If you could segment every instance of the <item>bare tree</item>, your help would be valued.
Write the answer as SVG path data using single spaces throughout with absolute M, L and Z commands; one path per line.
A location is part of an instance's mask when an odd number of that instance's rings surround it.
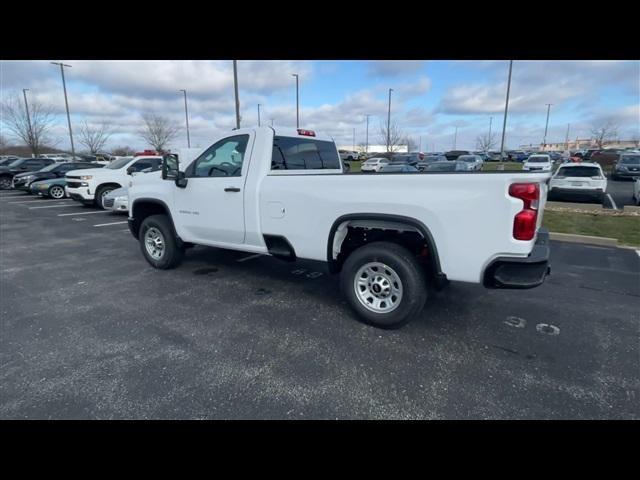
M 640 147 L 640 133 L 634 133 L 631 139 L 634 144 L 636 148 Z
M 8 141 L 6 137 L 0 133 L 0 149 L 4 149 L 5 148 L 9 145 Z
M 28 116 L 23 102 L 18 95 L 8 96 L 2 103 L 2 113 L 1 118 L 7 129 L 10 132 L 20 141 L 27 145 L 35 156 L 39 155 L 42 146 L 54 143 L 50 135 L 55 119 L 52 107 L 44 104 L 34 99 L 29 103 L 29 114 Z
M 476 140 L 476 148 L 480 151 L 485 152 L 491 150 L 497 146 L 497 135 L 492 133 L 490 137 L 489 134 L 479 135 Z
M 79 142 L 87 148 L 92 155 L 101 151 L 108 140 L 113 133 L 111 125 L 104 120 L 102 120 L 98 123 L 94 124 L 90 124 L 85 120 L 81 125 L 79 131 Z
M 592 126 L 591 133 L 596 144 L 597 148 L 601 148 L 605 145 L 610 142 L 616 137 L 618 132 L 618 127 L 611 120 Z
M 411 152 L 417 151 L 419 146 L 418 142 L 416 142 L 414 138 L 409 136 L 407 136 L 403 139 L 402 143 L 406 144 L 407 146 L 408 151 Z
M 380 123 L 380 131 L 381 144 L 387 145 L 387 132 L 389 132 L 389 143 L 387 147 L 387 152 L 390 153 L 397 152 L 402 144 L 406 137 L 395 121 L 391 123 L 389 130 L 386 123 Z
M 165 117 L 152 113 L 143 115 L 143 119 L 145 123 L 145 127 L 139 133 L 141 138 L 142 138 L 157 151 L 161 152 L 164 151 L 167 146 L 177 135 L 180 129 L 171 120 Z
M 111 153 L 115 156 L 132 156 L 134 155 L 136 151 L 132 148 L 128 146 L 123 146 L 125 147 L 118 147 L 114 149 Z

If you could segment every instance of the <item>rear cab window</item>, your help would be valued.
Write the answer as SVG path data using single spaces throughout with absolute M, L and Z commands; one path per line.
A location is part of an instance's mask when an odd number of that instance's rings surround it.
M 292 173 L 342 173 L 342 165 L 338 151 L 334 143 L 330 141 L 305 138 L 281 136 L 275 135 L 273 142 L 271 165 L 271 174 Z

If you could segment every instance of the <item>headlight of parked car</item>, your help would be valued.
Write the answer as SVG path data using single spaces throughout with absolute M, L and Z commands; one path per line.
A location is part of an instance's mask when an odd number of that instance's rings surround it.
M 80 176 L 80 179 L 83 180 L 89 180 L 93 178 L 93 176 L 91 175 L 84 175 Z

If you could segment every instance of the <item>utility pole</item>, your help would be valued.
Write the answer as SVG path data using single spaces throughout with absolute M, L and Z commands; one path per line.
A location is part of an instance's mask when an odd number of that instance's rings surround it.
M 353 128 L 353 151 L 355 151 L 355 130 L 357 129 Z
M 238 88 L 237 69 L 237 61 L 233 59 L 234 86 L 235 97 L 236 117 L 236 129 L 240 129 L 240 108 Z
M 388 113 L 387 134 L 387 152 L 390 152 L 390 119 L 391 99 L 391 92 L 394 90 L 390 88 L 389 91 Z
M 260 113 L 260 108 L 261 104 L 259 104 L 257 105 L 258 115 L 258 126 L 261 126 Z
M 504 117 L 503 124 L 501 145 L 500 156 L 500 161 L 502 161 L 504 152 L 504 146 L 506 126 L 508 109 L 509 98 L 511 81 L 513 60 L 510 60 L 509 67 L 508 81 L 506 97 Z
M 180 91 L 183 92 L 184 96 L 185 113 L 186 125 L 187 136 L 188 144 L 188 148 L 190 148 L 190 140 L 189 123 L 188 116 L 187 97 L 187 93 L 185 89 L 181 89 Z
M 543 141 L 543 148 L 546 147 L 546 141 L 548 129 L 549 116 L 550 112 L 550 107 L 554 104 L 546 104 L 548 108 L 547 110 L 547 114 L 545 128 L 544 136 Z
M 274 124 L 274 120 L 275 119 L 271 118 L 271 126 L 275 125 Z
M 65 101 L 69 132 L 71 145 L 72 155 L 73 160 L 75 161 L 75 151 L 72 132 L 68 102 L 65 79 L 64 74 L 64 67 L 68 67 L 71 68 L 71 65 L 55 62 L 49 62 L 52 64 L 60 66 L 60 69 L 62 78 Z
M 368 153 L 368 138 L 369 124 L 369 120 L 370 114 L 366 114 L 366 132 L 365 149 L 365 153 Z
M 27 100 L 26 91 L 29 91 L 29 89 L 23 89 L 23 93 L 25 105 L 25 107 L 28 123 L 28 129 L 30 141 L 33 145 L 34 138 L 33 140 L 33 135 L 28 104 Z M 37 151 L 36 154 L 38 153 Z
M 491 136 L 492 126 L 492 116 L 490 116 L 489 133 L 488 138 L 488 142 L 487 147 L 490 148 L 491 148 L 492 140 Z
M 567 124 L 567 129 L 565 141 L 565 150 L 569 150 L 568 144 L 569 142 L 569 137 L 570 123 Z
M 297 74 L 292 74 L 296 79 L 296 128 L 299 128 L 299 75 Z
M 457 140 L 457 135 L 458 127 L 456 124 L 455 129 L 453 145 L 453 150 L 457 149 L 456 148 Z

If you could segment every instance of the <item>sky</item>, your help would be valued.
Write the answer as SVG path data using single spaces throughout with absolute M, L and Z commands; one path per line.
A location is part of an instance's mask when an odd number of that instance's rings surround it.
M 365 142 L 366 126 L 365 115 L 369 115 L 369 144 L 385 144 L 380 132 L 381 123 L 386 124 L 389 88 L 393 89 L 391 100 L 391 119 L 425 151 L 445 151 L 454 148 L 454 134 L 457 125 L 456 149 L 475 149 L 478 136 L 488 133 L 490 124 L 499 141 L 503 123 L 509 61 L 341 61 L 238 60 L 238 78 L 242 127 L 257 125 L 257 105 L 261 104 L 261 123 L 295 128 L 295 72 L 300 76 L 300 126 L 331 135 L 339 146 L 353 146 L 353 128 L 356 147 Z M 205 147 L 235 127 L 235 109 L 232 61 L 89 61 L 52 59 L 44 61 L 0 61 L 0 94 L 2 101 L 28 87 L 28 99 L 51 105 L 56 113 L 56 123 L 52 132 L 57 148 L 68 149 L 70 145 L 60 70 L 49 61 L 63 61 L 73 66 L 65 71 L 72 127 L 76 132 L 82 122 L 94 123 L 109 122 L 113 131 L 106 150 L 125 145 L 137 149 L 149 148 L 138 134 L 143 125 L 142 114 L 152 112 L 169 118 L 182 129 L 170 146 L 176 149 L 187 145 L 182 88 L 187 90 L 191 147 Z M 640 61 L 519 61 L 513 63 L 509 110 L 505 136 L 506 149 L 543 142 L 548 103 L 551 105 L 547 138 L 548 143 L 564 141 L 569 123 L 569 138 L 589 138 L 591 127 L 610 120 L 617 125 L 620 139 L 629 139 L 640 136 Z M 11 139 L 10 133 L 2 126 L 1 134 Z

